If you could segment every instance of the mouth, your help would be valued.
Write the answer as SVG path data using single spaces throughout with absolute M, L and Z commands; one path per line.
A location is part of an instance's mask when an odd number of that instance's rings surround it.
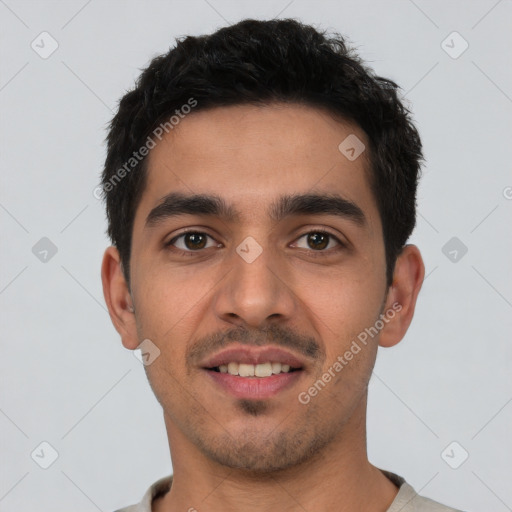
M 302 367 L 293 367 L 288 364 L 283 364 L 279 362 L 267 362 L 254 365 L 255 364 L 247 364 L 231 361 L 231 362 L 210 368 L 205 368 L 208 370 L 220 373 L 247 378 L 247 377 L 266 378 L 284 373 L 290 373 L 302 370 Z
M 203 364 L 202 368 L 217 387 L 239 399 L 267 399 L 275 396 L 281 392 L 292 387 L 302 376 L 305 370 L 305 364 L 292 354 L 279 348 L 259 348 L 240 347 L 229 349 L 218 354 Z

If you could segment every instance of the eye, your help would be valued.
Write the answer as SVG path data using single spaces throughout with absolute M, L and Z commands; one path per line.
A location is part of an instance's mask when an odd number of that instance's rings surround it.
M 197 231 L 186 231 L 172 238 L 170 241 L 165 243 L 165 247 L 184 255 L 192 255 L 206 249 L 213 247 L 222 247 L 222 245 L 206 233 Z M 304 249 L 310 249 L 310 252 L 323 253 L 333 253 L 346 247 L 335 235 L 324 230 L 317 229 L 304 234 L 296 240 L 299 241 L 305 239 L 305 245 L 302 246 L 296 242 L 294 246 Z
M 211 247 L 220 247 L 221 245 L 216 242 L 212 237 L 205 233 L 194 231 L 187 231 L 173 238 L 164 245 L 168 247 L 174 246 L 179 251 L 188 253 L 193 252 L 198 252 L 199 250 Z M 209 239 L 214 242 L 209 245 L 207 245 Z
M 335 251 L 340 249 L 344 247 L 344 244 L 340 242 L 338 238 L 332 234 L 326 231 L 320 230 L 314 230 L 306 233 L 297 239 L 298 240 L 305 239 L 306 246 L 304 247 L 297 246 L 300 248 L 311 249 L 316 252 L 327 252 L 326 249 L 333 249 L 331 242 L 335 241 L 334 247 L 339 247 Z

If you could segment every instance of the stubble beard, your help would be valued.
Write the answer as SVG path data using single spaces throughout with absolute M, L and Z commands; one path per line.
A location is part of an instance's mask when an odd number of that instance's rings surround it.
M 214 462 L 223 466 L 244 471 L 247 475 L 262 476 L 284 471 L 321 457 L 322 453 L 338 434 L 342 425 L 332 423 L 322 424 L 318 417 L 315 422 L 312 417 L 316 412 L 311 408 L 304 421 L 295 423 L 285 418 L 270 432 L 264 432 L 256 427 L 250 427 L 234 436 L 225 431 L 219 436 L 214 437 L 194 429 L 188 432 L 193 442 L 204 455 Z M 238 400 L 237 407 L 241 413 L 252 418 L 257 417 L 264 417 L 269 407 L 265 401 L 251 400 Z

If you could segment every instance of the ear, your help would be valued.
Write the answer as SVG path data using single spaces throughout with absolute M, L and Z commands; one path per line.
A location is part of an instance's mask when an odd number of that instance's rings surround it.
M 139 344 L 131 295 L 122 270 L 119 252 L 115 247 L 111 246 L 106 249 L 104 255 L 101 270 L 101 276 L 104 296 L 108 309 L 111 320 L 115 328 L 120 335 L 125 348 L 135 350 Z
M 406 245 L 396 260 L 393 277 L 393 281 L 388 290 L 384 311 L 385 312 L 389 311 L 388 320 L 384 328 L 380 331 L 379 345 L 383 347 L 390 347 L 395 345 L 401 341 L 405 334 L 412 320 L 418 295 L 423 282 L 425 271 L 424 264 L 419 249 L 414 245 Z M 394 311 L 394 316 L 390 316 L 392 311 Z

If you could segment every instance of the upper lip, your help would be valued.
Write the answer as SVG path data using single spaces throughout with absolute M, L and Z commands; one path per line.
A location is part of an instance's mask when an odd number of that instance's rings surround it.
M 268 362 L 278 362 L 282 364 L 287 364 L 294 368 L 301 368 L 305 365 L 300 359 L 291 353 L 281 348 L 268 346 L 269 347 L 231 347 L 221 351 L 200 363 L 203 368 L 213 368 L 233 362 L 255 365 Z

